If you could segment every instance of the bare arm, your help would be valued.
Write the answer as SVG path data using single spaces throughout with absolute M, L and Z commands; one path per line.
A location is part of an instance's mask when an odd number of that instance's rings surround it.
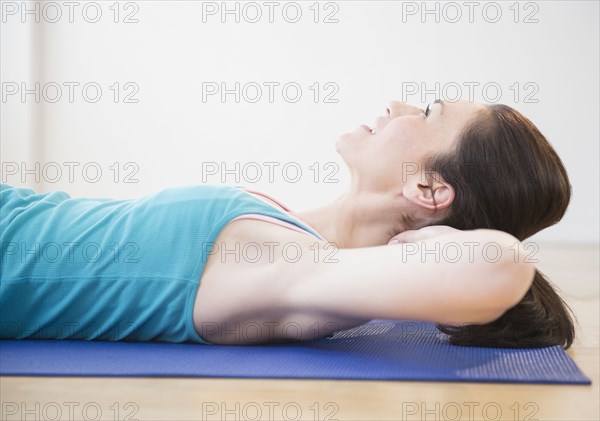
M 338 250 L 334 257 L 337 262 L 313 261 L 303 261 L 284 268 L 290 285 L 285 296 L 288 308 L 300 314 L 328 314 L 368 319 L 413 319 L 444 323 L 486 323 L 497 319 L 508 309 L 519 302 L 531 285 L 535 269 L 532 264 L 515 259 L 515 255 L 525 256 L 521 245 L 515 237 L 500 231 L 482 229 L 470 231 L 457 231 L 418 243 Z

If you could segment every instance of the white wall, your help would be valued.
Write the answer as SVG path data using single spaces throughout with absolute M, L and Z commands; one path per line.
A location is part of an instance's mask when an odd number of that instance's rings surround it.
M 22 2 L 2 2 L 1 77 L 3 85 L 25 82 L 30 89 L 36 80 L 46 87 L 38 105 L 31 94 L 22 101 L 18 95 L 7 96 L 0 105 L 3 181 L 19 185 L 22 174 L 8 175 L 6 162 L 40 162 L 40 184 L 30 174 L 23 183 L 42 191 L 63 189 L 75 196 L 136 197 L 170 186 L 207 182 L 221 183 L 219 176 L 203 175 L 203 165 L 211 162 L 246 165 L 248 178 L 255 176 L 250 163 L 258 163 L 264 174 L 259 182 L 227 176 L 226 183 L 247 185 L 271 194 L 298 211 L 319 205 L 343 193 L 349 177 L 334 147 L 338 136 L 381 115 L 389 99 L 403 99 L 420 106 L 438 97 L 453 98 L 453 86 L 459 85 L 465 98 L 469 96 L 468 83 L 478 83 L 473 100 L 485 101 L 481 87 L 489 83 L 488 99 L 495 97 L 494 85 L 502 89 L 498 102 L 509 104 L 529 117 L 551 141 L 567 167 L 575 193 L 564 221 L 537 235 L 533 240 L 577 242 L 598 242 L 599 224 L 598 158 L 599 44 L 598 2 L 588 1 L 521 2 L 516 24 L 513 2 L 478 2 L 470 24 L 466 2 L 427 3 L 429 9 L 440 8 L 440 23 L 435 22 L 435 15 L 407 14 L 422 2 L 370 1 L 320 2 L 320 23 L 314 23 L 313 2 L 298 2 L 303 14 L 298 23 L 287 23 L 281 11 L 288 6 L 286 18 L 294 19 L 294 4 L 279 1 L 270 24 L 267 5 L 257 1 L 264 16 L 257 24 L 231 15 L 203 15 L 203 8 L 221 7 L 221 2 L 194 2 L 138 1 L 121 3 L 116 24 L 113 2 L 79 2 L 69 23 L 69 6 L 62 2 L 47 3 L 27 2 L 28 9 L 40 11 L 40 24 L 31 13 L 23 15 Z M 276 82 L 274 103 L 269 102 L 264 84 L 262 100 L 255 103 L 229 95 L 224 103 L 215 95 L 202 102 L 202 82 L 239 84 Z M 277 169 L 272 183 L 264 162 L 293 163 L 303 171 L 298 182 L 292 183 Z M 300 84 L 304 94 L 296 104 L 284 101 L 280 87 L 289 82 Z M 94 104 L 83 99 L 82 86 L 93 82 L 102 88 L 102 97 Z M 438 81 L 445 92 L 406 96 L 407 82 L 433 89 Z M 137 103 L 124 103 L 124 96 L 134 90 L 123 85 L 129 82 L 138 86 Z M 325 83 L 336 85 L 335 103 L 326 103 L 323 97 L 333 91 Z M 319 82 L 321 98 L 314 103 L 312 85 Z M 62 98 L 52 104 L 56 92 L 52 84 L 62 85 Z M 77 83 L 72 104 L 66 83 Z M 114 103 L 114 82 L 120 83 L 120 99 Z M 138 183 L 126 183 L 123 178 L 134 171 Z M 68 179 L 68 165 L 76 165 L 73 183 Z M 98 182 L 91 182 L 96 168 L 103 170 Z M 97 4 L 103 14 L 95 24 L 87 21 L 95 19 Z M 503 12 L 498 22 L 492 24 L 497 6 Z M 337 23 L 321 22 L 333 11 Z M 246 6 L 246 19 L 252 19 L 256 10 Z M 450 23 L 458 9 L 463 13 L 459 22 Z M 333 183 L 324 183 L 325 175 L 334 172 Z M 88 163 L 88 179 L 84 179 L 81 168 Z M 524 96 L 533 93 L 533 102 L 524 102 Z M 530 14 L 538 23 L 524 23 Z M 138 23 L 123 23 L 127 15 Z M 516 82 L 520 98 L 514 97 Z M 57 165 L 64 173 L 56 177 Z M 321 171 L 315 175 L 315 162 Z

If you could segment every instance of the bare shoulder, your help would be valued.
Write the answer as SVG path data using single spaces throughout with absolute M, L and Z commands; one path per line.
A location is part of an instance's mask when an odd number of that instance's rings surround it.
M 201 278 L 194 306 L 194 324 L 201 336 L 211 342 L 222 344 L 264 343 L 281 341 L 314 339 L 359 324 L 364 321 L 350 320 L 343 317 L 299 312 L 289 307 L 289 300 L 284 299 L 288 294 L 291 282 L 298 278 L 292 274 L 306 259 L 313 259 L 312 253 L 320 253 L 327 244 L 312 236 L 264 221 L 249 219 L 243 219 L 229 223 L 218 236 Z

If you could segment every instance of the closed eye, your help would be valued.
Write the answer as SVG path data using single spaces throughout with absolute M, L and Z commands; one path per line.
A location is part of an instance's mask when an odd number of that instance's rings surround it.
M 425 117 L 427 117 L 429 115 L 430 109 L 430 104 L 428 104 L 425 111 L 424 112 Z

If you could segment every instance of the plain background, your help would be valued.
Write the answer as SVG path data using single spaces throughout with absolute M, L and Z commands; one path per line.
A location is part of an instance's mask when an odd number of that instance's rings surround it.
M 156 1 L 76 3 L 71 23 L 66 2 L 2 2 L 0 71 L 2 84 L 1 127 L 2 183 L 31 187 L 40 192 L 63 190 L 76 197 L 134 198 L 174 186 L 206 183 L 248 186 L 276 197 L 296 211 L 320 206 L 342 194 L 348 183 L 348 173 L 334 146 L 339 136 L 382 115 L 389 99 L 402 99 L 421 108 L 438 97 L 453 99 L 458 94 L 468 100 L 471 84 L 475 101 L 510 105 L 531 119 L 551 142 L 567 167 L 574 193 L 569 210 L 561 222 L 529 239 L 578 243 L 599 243 L 599 5 L 597 1 L 476 2 L 471 20 L 466 2 L 427 2 L 426 7 L 440 13 L 423 14 L 423 2 L 376 1 L 300 2 L 274 2 L 273 22 L 269 22 L 269 9 L 265 2 L 226 2 L 229 10 L 239 9 L 239 23 L 234 14 L 222 15 L 223 2 Z M 240 83 L 240 97 L 213 95 L 202 98 L 207 83 L 232 90 Z M 84 100 L 83 85 L 101 86 L 102 94 L 96 103 Z M 238 162 L 240 175 L 207 172 L 216 164 L 232 170 Z M 21 88 L 33 89 L 39 81 L 39 103 L 32 93 L 21 97 Z M 13 164 L 34 170 L 33 174 L 13 173 Z M 419 87 L 418 95 L 407 95 L 407 85 Z M 262 87 L 262 98 L 253 103 L 257 85 Z M 303 90 L 299 100 L 291 102 L 298 86 Z M 297 23 L 290 23 L 298 9 L 303 12 Z M 275 85 L 272 103 L 266 83 Z M 56 87 L 61 86 L 61 96 L 55 103 Z M 67 175 L 69 164 L 74 170 L 72 181 Z M 14 95 L 7 94 L 15 85 L 20 90 Z M 281 86 L 292 86 L 285 97 Z M 90 88 L 86 93 L 91 100 L 96 92 Z M 258 9 L 263 16 L 252 24 Z M 67 83 L 74 87 L 71 102 Z M 41 16 L 36 24 L 36 7 Z M 103 170 L 97 178 L 94 169 Z

